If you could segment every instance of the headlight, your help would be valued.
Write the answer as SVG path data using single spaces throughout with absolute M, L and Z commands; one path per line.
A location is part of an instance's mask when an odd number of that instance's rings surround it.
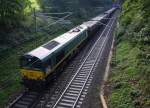
M 46 69 L 46 74 L 49 74 L 51 71 L 51 66 L 48 66 Z

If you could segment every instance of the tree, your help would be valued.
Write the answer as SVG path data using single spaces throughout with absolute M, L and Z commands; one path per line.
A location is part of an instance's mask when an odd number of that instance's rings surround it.
M 0 31 L 8 30 L 13 27 L 18 25 L 23 18 L 24 18 L 25 14 L 24 15 L 24 10 L 29 4 L 29 0 L 0 0 Z

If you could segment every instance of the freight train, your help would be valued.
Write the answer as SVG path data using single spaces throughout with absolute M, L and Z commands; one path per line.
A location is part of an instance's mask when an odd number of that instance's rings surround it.
M 108 22 L 108 20 L 116 10 L 118 8 L 113 8 L 94 18 L 89 21 L 85 22 L 69 31 L 58 37 L 50 41 L 27 53 L 26 53 L 20 57 L 20 64 L 22 80 L 22 83 L 25 87 L 30 88 L 37 88 L 45 86 L 46 83 L 50 81 L 57 76 L 57 75 L 60 71 L 58 70 L 63 67 L 63 66 L 70 57 L 72 57 L 72 56 L 87 40 L 92 37 L 93 34 L 101 27 Z

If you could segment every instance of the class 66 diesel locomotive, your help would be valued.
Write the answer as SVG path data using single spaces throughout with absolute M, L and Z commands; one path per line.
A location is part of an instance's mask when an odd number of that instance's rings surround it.
M 45 84 L 57 76 L 56 75 L 61 71 L 57 71 L 60 67 L 61 69 L 63 65 L 67 60 L 69 58 L 82 46 L 82 44 L 90 38 L 91 38 L 94 33 L 101 27 L 108 22 L 108 20 L 116 10 L 116 8 L 113 8 L 94 18 L 89 21 L 85 22 L 60 36 L 33 50 L 21 56 L 20 61 L 21 73 L 22 79 L 22 83 L 25 87 L 33 89 L 32 88 L 42 87 L 46 85 Z

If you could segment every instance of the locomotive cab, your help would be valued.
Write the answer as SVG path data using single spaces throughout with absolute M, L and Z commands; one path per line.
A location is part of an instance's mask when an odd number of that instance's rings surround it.
M 27 55 L 23 55 L 20 59 L 20 64 L 22 79 L 22 83 L 27 86 L 30 87 L 30 86 L 34 86 L 34 84 L 39 84 L 37 83 L 38 81 L 40 85 L 42 81 L 43 82 L 44 82 L 45 74 L 44 70 L 44 66 L 41 60 L 38 58 L 31 55 L 25 54 Z M 30 84 L 32 85 L 29 85 Z
M 22 68 L 29 69 L 38 70 L 42 71 L 43 70 L 42 61 L 36 57 L 29 55 L 25 55 L 21 57 L 20 61 L 20 65 Z

